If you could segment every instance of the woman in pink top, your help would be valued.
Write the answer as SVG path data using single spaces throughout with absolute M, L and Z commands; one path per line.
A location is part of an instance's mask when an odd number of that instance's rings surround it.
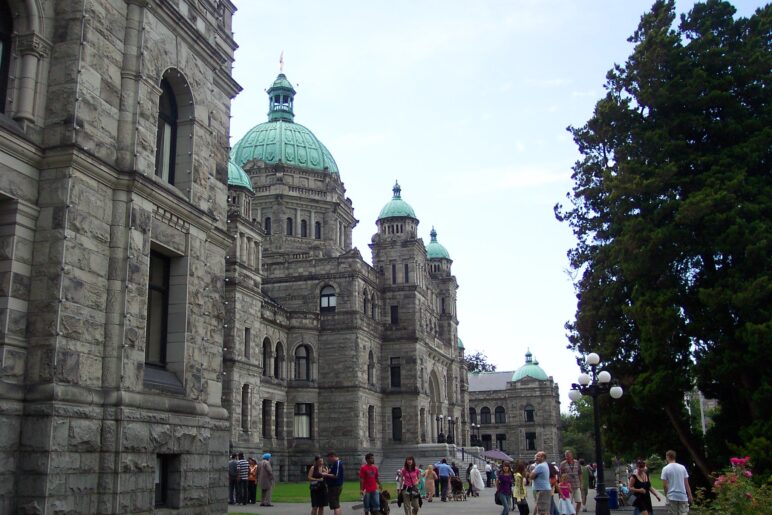
M 413 456 L 407 456 L 403 467 L 400 471 L 400 476 L 402 484 L 401 496 L 401 500 L 403 504 L 405 515 L 416 515 L 421 505 L 421 497 L 418 489 L 418 485 L 420 480 L 420 472 L 416 465 Z

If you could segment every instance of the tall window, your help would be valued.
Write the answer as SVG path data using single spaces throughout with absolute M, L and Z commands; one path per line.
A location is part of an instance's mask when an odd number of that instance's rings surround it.
M 266 337 L 263 341 L 262 356 L 262 362 L 263 370 L 262 372 L 263 376 L 269 376 L 271 369 L 271 344 L 270 339 Z
M 307 221 L 305 220 L 301 220 L 300 225 L 300 236 L 303 237 L 308 237 L 308 230 Z
M 492 438 L 490 434 L 482 434 L 481 437 L 482 443 L 485 450 L 491 450 L 492 448 Z
M 391 267 L 391 272 L 392 278 L 391 276 L 392 282 L 391 280 L 392 284 L 396 284 L 397 282 L 397 271 L 396 264 L 392 264 Z
M 274 433 L 276 438 L 283 438 L 283 431 L 284 409 L 284 402 L 276 402 L 275 405 L 274 429 Z
M 495 423 L 498 424 L 502 424 L 506 423 L 505 416 L 505 409 L 501 406 L 499 406 L 495 408 L 494 416 L 495 414 Z
M 481 425 L 484 424 L 491 424 L 491 412 L 489 408 L 487 407 L 483 407 L 480 411 Z
M 476 424 L 477 422 L 477 414 L 475 408 L 470 407 L 469 410 L 469 419 L 471 424 Z
M 375 439 L 374 421 L 375 411 L 374 406 L 370 405 L 368 408 L 368 420 L 367 418 L 368 423 L 367 428 L 368 426 L 368 439 Z
M 533 407 L 534 406 L 529 405 L 525 407 L 525 421 L 528 422 L 534 422 L 535 420 L 535 411 Z
M 398 306 L 394 305 L 393 305 L 391 306 L 390 307 L 390 319 L 391 325 L 398 325 L 399 323 L 399 311 Z
M 321 239 L 322 235 L 322 226 L 321 222 L 315 222 L 314 227 L 314 238 L 317 239 Z
M 277 341 L 275 354 L 274 359 L 274 377 L 281 380 L 284 376 L 283 372 L 285 355 L 284 355 L 283 345 Z
M 368 315 L 369 305 L 369 295 L 367 291 L 364 291 L 363 298 L 363 312 L 366 316 Z
M 251 355 L 251 328 L 245 326 L 244 331 L 244 353 L 245 359 L 250 359 Z
M 374 385 L 375 383 L 374 372 L 375 374 L 375 367 L 374 356 L 372 351 L 370 351 L 368 356 L 367 379 L 368 385 Z
M 402 441 L 402 413 L 401 408 L 395 406 L 392 410 L 392 439 L 395 441 Z
M 497 449 L 504 451 L 505 450 L 506 440 L 506 434 L 496 434 L 496 445 Z
M 264 230 L 266 235 L 271 235 L 272 233 L 272 222 L 271 217 L 266 217 L 264 221 Z
M 526 446 L 526 450 L 536 450 L 536 433 L 534 432 L 526 432 L 525 434 Z
M 271 438 L 271 400 L 265 398 L 262 402 L 262 408 L 261 412 L 262 418 L 262 438 L 267 439 Z
M 242 388 L 241 411 L 241 425 L 242 431 L 247 432 L 249 431 L 250 405 L 250 398 L 249 385 L 244 384 Z
M 155 167 L 155 175 L 170 183 L 174 185 L 175 149 L 177 137 L 178 109 L 177 101 L 171 86 L 167 79 L 162 79 L 161 84 L 162 93 L 159 102 L 159 110 L 157 128 Z
M 336 294 L 335 289 L 331 286 L 325 286 L 320 293 L 320 311 L 324 313 L 325 312 L 335 312 L 336 308 Z
M 7 88 L 10 72 L 11 48 L 13 28 L 13 17 L 7 2 L 4 0 L 0 2 L 0 113 L 4 113 L 6 104 Z
M 294 229 L 293 219 L 289 216 L 286 220 L 286 235 L 291 236 L 293 235 L 293 227 Z
M 401 366 L 399 357 L 390 357 L 390 383 L 391 387 L 396 388 L 401 388 Z
M 308 347 L 304 345 L 301 345 L 296 348 L 295 355 L 295 380 L 310 380 L 310 364 Z
M 151 250 L 150 257 L 147 312 L 145 360 L 147 364 L 163 367 L 166 363 L 167 332 L 169 297 L 170 258 Z
M 445 314 L 446 312 L 446 301 L 445 297 L 442 297 L 441 300 L 441 314 Z
M 404 266 L 404 282 L 409 284 L 410 280 L 409 264 L 405 263 Z
M 294 438 L 311 438 L 312 432 L 312 420 L 313 404 L 307 403 L 295 403 L 294 424 Z

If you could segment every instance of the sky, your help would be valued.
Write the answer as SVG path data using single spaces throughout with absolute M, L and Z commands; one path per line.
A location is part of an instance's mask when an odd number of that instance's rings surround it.
M 580 156 L 566 127 L 583 125 L 591 116 L 595 103 L 603 96 L 606 71 L 626 60 L 633 48 L 627 40 L 654 0 L 465 0 L 281 1 L 235 0 L 234 36 L 238 46 L 233 73 L 243 90 L 232 103 L 231 136 L 232 145 L 254 126 L 267 120 L 268 100 L 265 92 L 279 72 L 279 57 L 283 53 L 285 74 L 295 87 L 295 121 L 311 129 L 332 153 L 360 224 L 354 229 L 354 244 L 369 263 L 371 259 L 369 244 L 380 209 L 390 200 L 395 179 L 402 185 L 402 198 L 413 207 L 420 221 L 419 234 L 428 245 L 432 225 L 453 260 L 452 270 L 458 281 L 458 330 L 468 352 L 482 351 L 499 370 L 517 370 L 529 348 L 547 374 L 559 385 L 562 412 L 569 408 L 567 393 L 579 374 L 574 353 L 567 349 L 565 323 L 575 317 L 576 299 L 566 253 L 576 243 L 569 228 L 555 219 L 553 208 L 571 189 L 571 167 Z M 763 1 L 735 1 L 739 16 L 749 16 Z M 686 12 L 695 2 L 678 0 L 678 12 Z

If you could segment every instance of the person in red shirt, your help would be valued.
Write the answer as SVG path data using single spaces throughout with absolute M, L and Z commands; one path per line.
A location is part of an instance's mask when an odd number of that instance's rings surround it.
M 360 490 L 363 498 L 364 510 L 365 515 L 369 514 L 374 515 L 380 513 L 380 507 L 379 490 L 381 486 L 379 478 L 378 468 L 374 464 L 374 454 L 368 453 L 365 457 L 366 463 L 361 467 L 359 472 L 360 484 Z

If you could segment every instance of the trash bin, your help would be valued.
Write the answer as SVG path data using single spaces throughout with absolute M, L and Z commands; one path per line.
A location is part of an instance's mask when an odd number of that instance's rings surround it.
M 619 509 L 618 494 L 618 490 L 615 488 L 607 488 L 608 503 L 609 509 Z

